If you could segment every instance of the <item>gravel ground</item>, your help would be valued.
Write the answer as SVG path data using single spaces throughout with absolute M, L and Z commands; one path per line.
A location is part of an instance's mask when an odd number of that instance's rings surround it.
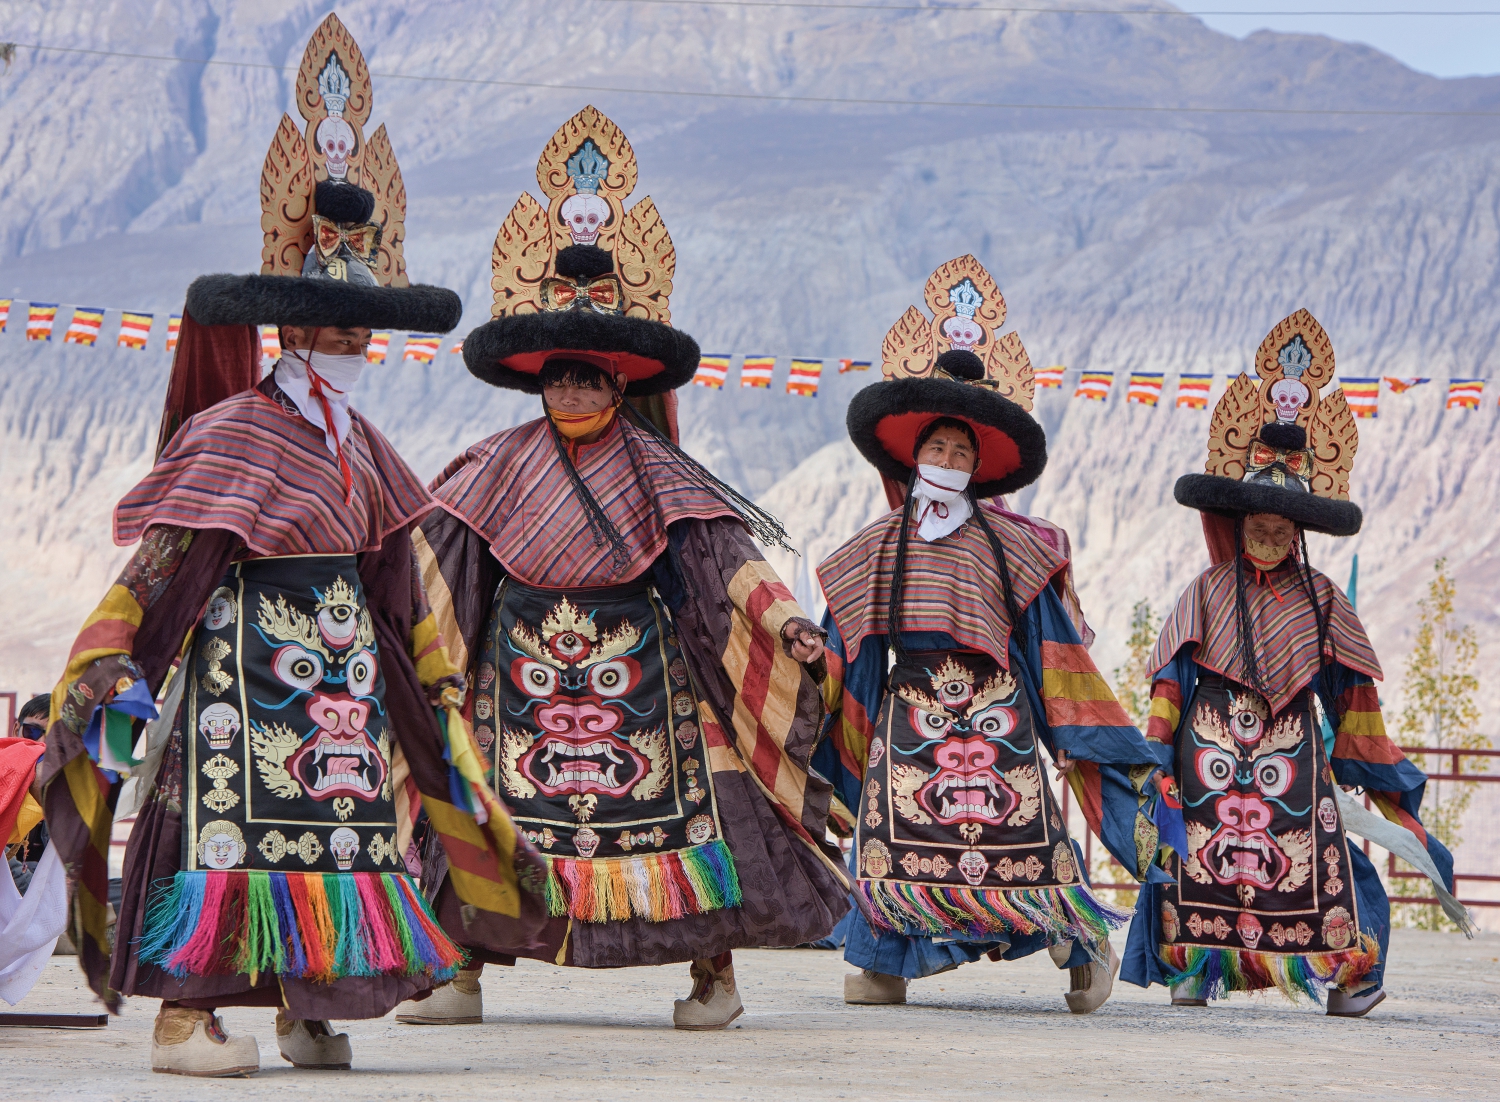
M 1467 941 L 1456 935 L 1397 931 L 1387 978 L 1388 999 L 1365 1020 L 1328 1019 L 1315 1007 L 1290 1005 L 1279 996 L 1237 997 L 1206 1010 L 1171 1009 L 1164 990 L 1118 986 L 1110 1003 L 1090 1017 L 1071 1017 L 1061 998 L 1067 979 L 1040 953 L 1020 963 L 979 963 L 912 985 L 910 1005 L 890 1008 L 849 1008 L 841 1001 L 842 954 L 816 951 L 746 951 L 735 954 L 747 1013 L 724 1034 L 679 1033 L 670 1028 L 671 1000 L 687 991 L 687 966 L 584 973 L 524 961 L 516 970 L 486 969 L 484 1025 L 443 1028 L 399 1026 L 392 1020 L 340 1023 L 354 1041 L 355 1071 L 300 1072 L 278 1058 L 270 1010 L 226 1009 L 228 1029 L 257 1035 L 265 1070 L 251 1079 L 213 1082 L 150 1074 L 148 1044 L 155 1004 L 140 999 L 103 1030 L 0 1029 L 0 1099 L 173 1100 L 291 1098 L 328 1088 L 365 1102 L 388 1099 L 648 1099 L 889 1098 L 1163 1099 L 1209 1092 L 1216 1098 L 1325 1095 L 1388 1098 L 1500 1097 L 1500 934 Z M 16 1010 L 85 1013 L 94 1006 L 71 957 L 56 957 L 33 993 Z

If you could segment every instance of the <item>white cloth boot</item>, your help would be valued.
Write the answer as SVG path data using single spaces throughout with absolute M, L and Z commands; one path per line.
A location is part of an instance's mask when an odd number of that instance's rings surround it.
M 844 978 L 844 1002 L 853 1005 L 904 1005 L 907 1000 L 908 980 L 903 977 L 864 970 L 858 973 L 846 974 Z
M 1104 944 L 1107 954 L 1105 964 L 1091 962 L 1085 966 L 1070 968 L 1070 991 L 1065 994 L 1065 1001 L 1073 1014 L 1085 1014 L 1092 1013 L 1106 1002 L 1112 993 L 1114 978 L 1121 966 L 1122 962 L 1107 939 Z
M 734 976 L 732 962 L 717 971 L 710 960 L 696 960 L 692 963 L 690 971 L 694 984 L 691 995 L 686 1000 L 676 1000 L 674 1004 L 673 1023 L 677 1029 L 703 1031 L 724 1029 L 744 1012 Z
M 258 1046 L 254 1036 L 231 1036 L 226 1033 L 221 1020 L 209 1011 L 163 1006 L 155 1020 L 151 1048 L 151 1063 L 153 1072 L 201 1077 L 247 1076 L 260 1070 Z
M 406 1000 L 397 1008 L 396 1021 L 406 1024 L 443 1025 L 481 1024 L 483 1015 L 482 990 L 480 982 L 483 964 L 476 969 L 459 971 L 451 982 L 435 989 L 425 1000 Z
M 350 1070 L 352 1063 L 352 1048 L 347 1034 L 333 1032 L 329 1022 L 288 1018 L 284 1009 L 278 1009 L 276 1021 L 276 1032 L 279 1049 L 283 1058 L 298 1068 L 333 1070 Z
M 1340 987 L 1327 992 L 1326 1009 L 1327 1016 L 1348 1017 L 1363 1017 L 1386 998 L 1383 986 L 1370 985 L 1351 994 Z

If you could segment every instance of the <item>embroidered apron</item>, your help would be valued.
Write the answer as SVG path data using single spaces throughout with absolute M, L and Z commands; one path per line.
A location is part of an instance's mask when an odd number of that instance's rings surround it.
M 390 735 L 379 649 L 353 556 L 290 556 L 255 559 L 233 565 L 214 594 L 195 633 L 191 657 L 192 678 L 186 689 L 186 789 L 183 869 L 192 871 L 248 869 L 311 872 L 381 871 L 384 866 L 398 868 L 390 771 Z
M 1016 678 L 987 656 L 968 652 L 915 653 L 893 669 L 869 751 L 856 839 L 860 888 L 871 901 L 878 926 L 920 934 L 1036 929 L 1036 913 L 1028 920 L 1013 913 L 1007 891 L 1080 888 L 1073 848 L 1045 777 L 1045 764 L 1026 694 Z
M 1161 908 L 1163 958 L 1181 969 L 1193 948 L 1293 955 L 1336 953 L 1359 949 L 1359 922 L 1346 838 L 1334 796 L 1334 783 L 1313 707 L 1311 690 L 1305 690 L 1275 717 L 1261 696 L 1215 674 L 1200 676 L 1190 708 L 1191 719 L 1178 737 L 1176 776 L 1183 805 L 1189 852 L 1179 861 L 1177 886 L 1164 886 Z
M 498 589 L 484 638 L 472 701 L 475 738 L 490 763 L 494 787 L 525 834 L 545 854 L 549 868 L 548 899 L 550 912 L 590 921 L 643 917 L 657 921 L 736 904 L 739 896 L 732 858 L 722 839 L 705 742 L 697 720 L 699 706 L 668 615 L 657 594 L 647 584 L 546 590 L 506 579 Z

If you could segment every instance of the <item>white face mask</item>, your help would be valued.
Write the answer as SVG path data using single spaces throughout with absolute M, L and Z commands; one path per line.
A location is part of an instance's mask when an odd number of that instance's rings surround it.
M 931 542 L 955 531 L 972 515 L 972 507 L 965 493 L 971 477 L 969 473 L 926 464 L 917 464 L 918 481 L 913 493 L 918 520 L 917 534 L 926 541 Z
M 299 350 L 287 350 L 275 369 L 276 383 L 292 401 L 304 418 L 323 431 L 330 452 L 337 455 L 340 444 L 347 439 L 352 428 L 352 420 L 349 413 L 349 391 L 360 376 L 366 364 L 365 356 L 356 355 L 337 356 L 315 352 L 305 353 Z M 309 366 L 321 381 L 323 397 L 327 402 L 332 425 L 325 416 L 323 405 L 313 391 L 308 372 Z

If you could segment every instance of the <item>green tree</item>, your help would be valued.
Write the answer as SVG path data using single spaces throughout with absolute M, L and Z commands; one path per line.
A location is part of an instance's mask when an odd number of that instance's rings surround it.
M 1126 661 L 1115 668 L 1113 677 L 1116 696 L 1126 713 L 1137 726 L 1144 730 L 1150 710 L 1152 671 L 1150 667 L 1150 657 L 1161 629 L 1161 622 L 1154 613 L 1149 600 L 1141 599 L 1132 607 Z
M 1418 631 L 1404 670 L 1404 705 L 1395 724 L 1398 743 L 1444 749 L 1486 749 L 1492 744 L 1478 729 L 1480 712 L 1476 702 L 1478 645 L 1475 627 L 1456 621 L 1458 591 L 1445 558 L 1436 561 L 1426 597 L 1418 602 Z M 1474 782 L 1433 781 L 1427 786 L 1421 814 L 1425 829 L 1455 852 L 1461 847 L 1461 822 L 1478 786 Z M 1402 924 L 1424 929 L 1454 929 L 1437 906 L 1402 905 L 1394 917 Z M 1415 753 L 1412 760 L 1425 771 L 1442 773 L 1486 771 L 1485 758 L 1460 758 L 1460 770 L 1453 770 L 1453 758 Z M 1431 894 L 1425 879 L 1397 878 L 1393 886 L 1394 896 L 1421 896 Z M 1398 866 L 1405 871 L 1409 866 L 1398 860 Z

